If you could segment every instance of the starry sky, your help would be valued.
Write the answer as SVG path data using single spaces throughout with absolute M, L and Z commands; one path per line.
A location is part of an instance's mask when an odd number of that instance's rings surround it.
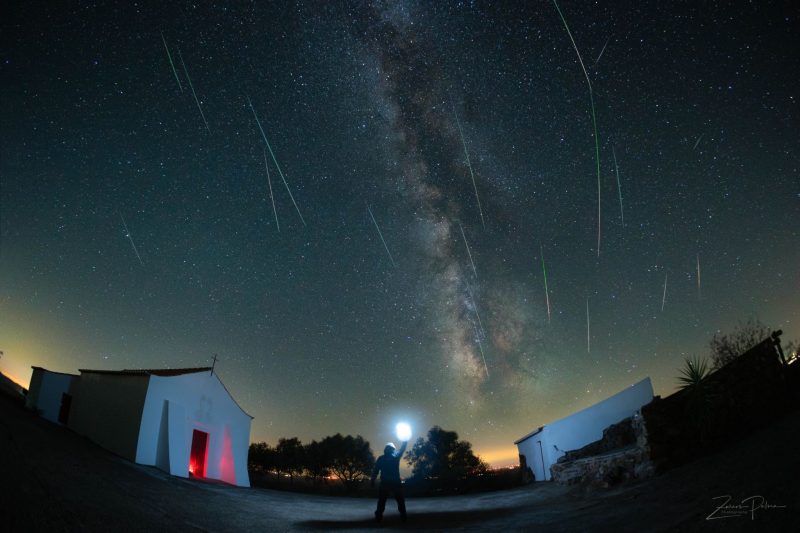
M 492 465 L 516 462 L 514 439 L 650 376 L 657 394 L 671 394 L 684 357 L 707 354 L 710 336 L 752 316 L 785 332 L 785 341 L 800 337 L 800 147 L 798 11 L 787 2 L 563 2 L 559 4 L 575 45 L 552 2 L 7 2 L 0 21 L 0 370 L 27 384 L 32 364 L 56 370 L 207 366 L 218 353 L 217 373 L 253 420 L 251 439 L 273 443 L 285 435 L 308 441 L 338 432 L 363 435 L 379 451 L 399 419 L 409 420 L 418 434 L 435 424 L 458 432 Z

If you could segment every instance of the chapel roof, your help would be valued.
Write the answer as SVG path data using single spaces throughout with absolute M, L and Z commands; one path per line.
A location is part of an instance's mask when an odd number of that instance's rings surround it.
M 147 376 L 152 375 L 165 377 L 168 376 L 175 376 L 202 372 L 211 371 L 213 367 L 198 367 L 194 368 L 157 369 L 136 369 L 114 370 L 104 370 L 78 369 L 82 373 L 90 373 L 116 375 L 137 376 Z

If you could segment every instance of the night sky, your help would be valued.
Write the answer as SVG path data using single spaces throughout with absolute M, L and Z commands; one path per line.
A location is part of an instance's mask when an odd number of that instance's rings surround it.
M 563 2 L 559 5 L 581 55 L 586 74 L 553 2 L 285 2 L 263 3 L 6 2 L 0 20 L 0 370 L 27 384 L 31 364 L 57 370 L 208 366 L 218 353 L 217 373 L 243 408 L 254 417 L 251 439 L 273 443 L 285 435 L 308 441 L 336 433 L 361 434 L 379 451 L 399 418 L 411 421 L 417 436 L 435 424 L 456 431 L 493 465 L 516 462 L 514 440 L 542 424 L 569 414 L 650 375 L 657 395 L 671 394 L 684 357 L 707 354 L 710 336 L 752 316 L 785 332 L 784 341 L 800 337 L 800 141 L 798 13 L 789 3 Z M 601 245 L 598 252 L 598 152 Z

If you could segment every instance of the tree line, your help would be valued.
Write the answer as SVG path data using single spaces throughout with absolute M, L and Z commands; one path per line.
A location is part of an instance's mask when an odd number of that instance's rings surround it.
M 376 461 L 369 443 L 361 436 L 342 435 L 338 434 L 304 444 L 296 437 L 279 439 L 275 447 L 263 442 L 250 444 L 248 466 L 252 474 L 276 474 L 289 478 L 291 485 L 297 476 L 309 479 L 315 484 L 328 479 L 338 480 L 349 490 L 355 489 L 363 481 L 369 478 Z M 488 465 L 475 455 L 469 442 L 459 439 L 457 433 L 433 426 L 424 438 L 420 436 L 403 458 L 412 469 L 412 480 L 425 480 L 440 483 L 457 483 L 463 479 L 484 475 L 488 470 Z

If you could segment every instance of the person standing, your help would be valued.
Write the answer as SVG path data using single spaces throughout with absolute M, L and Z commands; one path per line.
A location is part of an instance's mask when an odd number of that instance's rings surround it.
M 399 467 L 400 461 L 407 447 L 407 441 L 402 442 L 401 448 L 397 450 L 394 444 L 390 442 L 385 446 L 383 455 L 377 459 L 371 478 L 371 486 L 374 487 L 375 481 L 379 474 L 381 479 L 379 489 L 379 494 L 377 508 L 375 512 L 375 518 L 377 522 L 381 521 L 385 508 L 386 502 L 390 494 L 394 496 L 403 522 L 407 521 L 407 516 L 402 484 L 400 476 Z

